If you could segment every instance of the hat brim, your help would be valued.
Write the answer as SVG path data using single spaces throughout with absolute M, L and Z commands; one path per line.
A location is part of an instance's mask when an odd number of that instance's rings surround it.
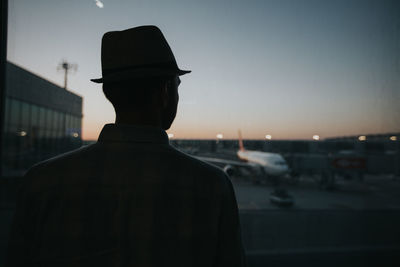
M 151 77 L 155 77 L 173 75 L 177 75 L 179 76 L 184 75 L 191 72 L 190 70 L 182 70 L 178 69 L 178 70 L 165 69 L 151 68 L 152 69 L 147 68 L 145 69 L 141 69 L 131 70 L 109 74 L 101 78 L 95 79 L 91 79 L 91 81 L 96 83 L 113 82 L 124 81 L 131 80 L 136 78 Z

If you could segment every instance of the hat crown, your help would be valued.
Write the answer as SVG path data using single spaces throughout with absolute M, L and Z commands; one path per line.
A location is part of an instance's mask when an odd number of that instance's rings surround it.
M 180 70 L 177 65 L 174 55 L 166 39 L 158 27 L 151 25 L 132 28 L 121 31 L 116 31 L 108 32 L 103 35 L 101 52 L 102 70 L 103 77 L 99 79 L 92 79 L 91 81 L 98 83 L 107 81 L 111 82 L 134 79 L 140 77 L 160 76 L 183 75 L 191 71 L 185 70 Z
M 108 70 L 147 66 L 156 66 L 162 64 L 171 64 L 177 67 L 176 61 L 171 49 L 159 28 L 155 26 L 141 26 L 135 28 L 119 31 L 108 32 L 104 34 L 102 41 L 102 66 L 103 72 Z

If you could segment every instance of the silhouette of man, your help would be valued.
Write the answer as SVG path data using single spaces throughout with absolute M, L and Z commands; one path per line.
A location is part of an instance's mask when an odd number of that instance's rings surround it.
M 244 266 L 244 261 L 237 205 L 232 185 L 223 171 L 178 151 L 169 145 L 168 137 L 165 132 L 171 125 L 177 112 L 179 76 L 190 72 L 179 69 L 169 45 L 159 29 L 154 26 L 144 26 L 126 30 L 106 33 L 102 40 L 102 67 L 103 77 L 91 81 L 103 83 L 104 94 L 116 110 L 116 124 L 106 124 L 102 130 L 97 143 L 48 160 L 31 168 L 26 175 L 19 196 L 10 238 L 7 265 L 12 266 L 215 266 Z

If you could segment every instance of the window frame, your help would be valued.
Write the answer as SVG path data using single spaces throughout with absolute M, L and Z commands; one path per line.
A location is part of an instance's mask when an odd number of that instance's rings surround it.
M 0 0 L 0 162 L 2 162 L 3 148 L 4 125 L 5 117 L 4 119 L 5 113 L 5 87 L 6 83 L 5 79 L 6 75 L 6 69 L 7 47 L 7 34 L 8 12 L 8 0 Z M 4 176 L 3 175 L 2 166 L 0 163 L 0 177 Z

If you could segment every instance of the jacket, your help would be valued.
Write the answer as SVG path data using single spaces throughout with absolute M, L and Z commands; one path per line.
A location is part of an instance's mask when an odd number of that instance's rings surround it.
M 106 124 L 103 129 L 96 143 L 40 163 L 29 170 L 19 191 L 16 211 L 10 235 L 8 254 L 6 266 L 208 266 L 243 266 L 245 261 L 242 245 L 237 204 L 232 184 L 223 171 L 177 150 L 170 145 L 167 134 L 159 128 L 141 126 Z

